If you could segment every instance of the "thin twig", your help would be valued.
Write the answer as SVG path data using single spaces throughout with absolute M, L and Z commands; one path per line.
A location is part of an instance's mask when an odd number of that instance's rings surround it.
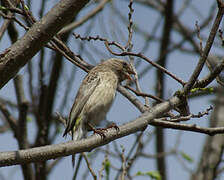
M 208 115 L 211 110 L 213 110 L 213 108 L 211 105 L 210 107 L 205 110 L 206 111 L 200 112 L 197 114 L 190 114 L 186 116 L 176 117 L 169 118 L 171 119 L 167 121 L 173 122 L 176 122 L 187 121 L 191 119 L 192 118 L 200 118 L 206 115 Z M 166 120 L 166 118 L 163 119 Z
M 133 0 L 130 0 L 129 3 L 128 8 L 129 6 L 128 20 L 129 20 L 128 31 L 128 40 L 126 45 L 125 48 L 126 49 L 130 52 L 132 49 L 133 45 L 132 41 L 133 29 L 133 24 L 132 15 L 134 11 L 133 6 L 132 8 L 133 2 Z
M 197 36 L 200 42 L 199 45 L 199 50 L 201 57 L 203 53 L 202 37 L 201 39 L 200 32 L 200 25 L 199 27 L 198 22 L 197 20 L 195 24 L 197 32 Z
M 110 0 L 101 0 L 101 1 L 97 7 L 91 11 L 85 16 L 79 20 L 66 26 L 62 29 L 59 31 L 58 35 L 61 36 L 62 34 L 66 34 L 65 33 L 70 31 L 78 27 L 79 26 L 80 26 L 84 23 L 90 19 L 102 10 L 109 1 Z
M 209 84 L 216 78 L 217 78 L 219 74 L 223 71 L 224 67 L 224 59 L 219 63 L 221 64 L 216 65 L 213 69 L 208 76 L 201 80 L 197 81 L 193 87 L 194 88 L 199 88 L 197 87 L 203 88 L 207 86 Z M 224 86 L 224 82 L 218 80 L 217 82 L 221 85 Z
M 111 48 L 109 46 L 112 44 L 107 41 L 105 41 L 105 45 L 108 51 L 112 54 L 116 56 L 134 56 L 139 57 L 143 59 L 147 62 L 154 66 L 155 67 L 159 69 L 174 79 L 178 82 L 183 85 L 187 84 L 186 83 L 175 75 L 167 70 L 167 69 L 154 62 L 142 54 L 141 53 L 125 52 L 117 53 L 113 52 Z
M 121 154 L 122 162 L 122 169 L 121 180 L 125 180 L 126 174 L 127 174 L 126 167 L 126 159 L 124 154 L 125 150 L 126 149 L 122 146 L 121 145 L 122 150 Z
M 140 92 L 137 91 L 129 86 L 125 85 L 124 87 L 130 90 L 136 94 L 137 96 L 148 97 L 149 97 L 159 102 L 163 102 L 164 100 L 160 98 L 159 97 L 144 93 Z
M 92 168 L 85 153 L 81 153 L 85 160 L 88 168 L 90 172 L 93 177 L 94 180 L 97 180 L 97 177 Z
M 185 85 L 183 90 L 184 94 L 188 94 L 195 83 L 204 65 L 209 53 L 214 40 L 215 36 L 217 32 L 221 21 L 223 16 L 224 9 L 223 7 L 219 7 L 219 9 L 214 22 L 211 30 L 202 55 L 194 71 L 186 85 Z

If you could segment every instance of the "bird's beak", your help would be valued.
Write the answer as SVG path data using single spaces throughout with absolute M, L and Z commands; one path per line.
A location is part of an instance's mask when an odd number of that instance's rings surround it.
M 132 73 L 133 75 L 137 75 L 136 74 L 133 69 L 129 68 L 127 71 L 127 73 L 125 73 L 125 74 L 128 80 L 129 79 L 130 81 L 134 80 L 131 78 Z
M 130 74 L 136 75 L 136 74 L 133 69 L 129 69 L 127 72 Z

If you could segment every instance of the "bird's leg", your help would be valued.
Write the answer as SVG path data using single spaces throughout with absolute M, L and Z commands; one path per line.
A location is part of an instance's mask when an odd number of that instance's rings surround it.
M 120 131 L 119 127 L 114 123 L 110 124 L 107 128 L 115 128 L 116 131 Z
M 103 131 L 105 131 L 101 129 L 97 129 L 93 127 L 90 123 L 87 123 L 90 128 L 94 133 L 98 134 L 103 138 L 105 138 L 106 137 Z

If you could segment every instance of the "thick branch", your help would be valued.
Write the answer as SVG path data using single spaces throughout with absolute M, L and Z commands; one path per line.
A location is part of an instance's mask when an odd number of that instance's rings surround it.
M 162 36 L 162 40 L 160 46 L 160 50 L 158 64 L 165 68 L 167 63 L 168 55 L 167 51 L 170 43 L 172 27 L 173 23 L 173 4 L 174 6 L 173 0 L 167 0 L 165 7 L 165 19 Z M 156 75 L 156 94 L 158 97 L 163 99 L 165 94 L 165 74 L 157 68 Z M 164 133 L 162 128 L 158 127 L 156 129 L 156 135 L 155 150 L 158 154 L 166 152 L 165 151 L 165 146 Z M 167 178 L 166 158 L 165 156 L 161 156 L 163 157 L 158 157 L 156 161 L 157 165 L 157 168 L 161 175 L 163 180 L 166 180 Z
M 99 135 L 95 135 L 83 140 L 74 142 L 73 140 L 68 142 L 55 145 L 49 145 L 30 149 L 17 151 L 5 152 L 0 152 L 0 166 L 7 166 L 19 164 L 29 163 L 33 162 L 44 161 L 82 152 L 90 151 L 97 147 L 107 144 L 117 139 L 131 134 L 141 130 L 145 128 L 148 124 L 156 126 L 160 126 L 166 128 L 178 129 L 183 130 L 202 133 L 210 135 L 221 134 L 219 133 L 224 133 L 224 127 L 218 128 L 204 128 L 194 125 L 182 124 L 171 122 L 166 121 L 162 121 L 158 119 L 155 120 L 155 118 L 167 112 L 174 107 L 179 105 L 181 102 L 180 98 L 174 97 L 170 99 L 170 100 L 157 105 L 149 112 L 144 113 L 144 114 L 135 120 L 132 121 L 119 127 L 120 131 L 118 133 L 115 129 L 111 129 L 105 132 L 106 137 L 102 139 Z
M 197 169 L 192 175 L 191 180 L 212 180 L 217 178 L 218 176 L 218 168 L 220 167 L 220 163 L 222 162 L 224 143 L 224 137 L 223 135 L 219 135 L 217 136 L 211 137 L 207 137 L 203 148 L 202 149 L 201 158 L 198 164 L 198 168 Z M 223 129 L 224 123 L 224 101 L 223 88 L 220 88 L 215 101 L 215 108 L 210 120 L 212 128 L 213 127 L 222 127 Z
M 11 78 L 15 76 L 18 71 L 40 50 L 40 48 L 44 46 L 59 30 L 81 10 L 88 1 L 88 0 L 79 1 L 77 0 L 62 0 L 52 8 L 40 21 L 36 22 L 24 36 L 10 47 L 5 53 L 1 55 L 0 64 L 0 88 L 2 88 Z
M 170 100 L 157 105 L 149 112 L 145 113 L 140 117 L 135 120 L 123 125 L 119 127 L 120 131 L 118 133 L 115 129 L 111 129 L 105 132 L 106 138 L 101 138 L 100 136 L 96 135 L 90 137 L 81 141 L 75 141 L 77 142 L 72 141 L 55 145 L 51 145 L 34 148 L 28 150 L 24 150 L 8 152 L 4 152 L 0 153 L 0 166 L 8 166 L 12 165 L 28 163 L 47 160 L 78 153 L 88 151 L 90 151 L 95 148 L 109 143 L 114 140 L 142 130 L 154 119 L 162 114 L 167 112 L 175 106 L 177 106 L 180 102 L 179 98 L 173 96 Z

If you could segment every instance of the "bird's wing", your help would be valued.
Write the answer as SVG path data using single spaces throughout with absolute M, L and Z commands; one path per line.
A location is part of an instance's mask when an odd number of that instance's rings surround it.
M 79 118 L 78 117 L 89 98 L 96 88 L 100 81 L 100 79 L 97 73 L 89 73 L 85 78 L 79 89 L 70 113 L 67 124 L 66 128 L 63 135 L 64 136 L 70 131 L 72 130 L 75 125 L 77 120 L 79 120 Z

